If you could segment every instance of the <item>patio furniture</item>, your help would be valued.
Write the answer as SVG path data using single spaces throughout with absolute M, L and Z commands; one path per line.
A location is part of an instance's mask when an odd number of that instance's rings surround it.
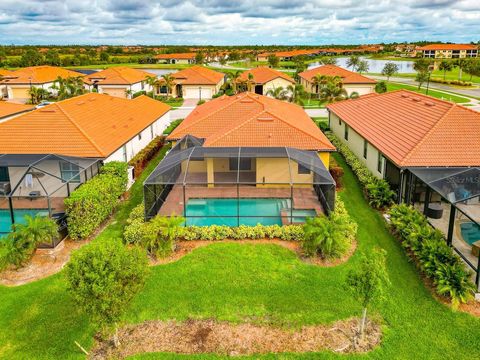
M 11 189 L 10 183 L 8 182 L 0 182 L 0 195 L 6 195 L 10 193 Z
M 429 204 L 427 209 L 426 210 L 426 216 L 433 219 L 441 219 L 443 215 L 443 208 L 441 204 L 439 203 L 432 203 L 430 204 Z

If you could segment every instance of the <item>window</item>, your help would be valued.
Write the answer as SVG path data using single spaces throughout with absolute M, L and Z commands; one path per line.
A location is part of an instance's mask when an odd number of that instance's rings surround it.
M 342 122 L 340 118 L 339 117 L 338 122 L 339 126 L 343 125 L 342 124 Z
M 298 164 L 298 174 L 309 174 L 311 173 L 309 168 L 306 167 L 300 164 Z
M 125 144 L 122 148 L 122 151 L 123 161 L 126 162 L 128 161 L 127 156 L 127 148 Z
M 141 85 L 141 90 L 144 90 L 145 86 L 144 82 L 142 80 Z
M 368 141 L 364 139 L 363 154 L 363 156 L 366 160 L 367 159 L 368 151 Z
M 154 129 L 152 124 L 150 127 L 151 138 L 153 139 L 154 137 Z
M 138 140 L 141 140 L 142 139 L 142 135 L 141 131 L 138 135 Z
M 344 135 L 344 139 L 348 141 L 349 135 L 349 127 L 346 123 L 345 126 Z
M 241 158 L 240 161 L 240 168 L 238 166 L 238 158 L 230 158 L 229 161 L 229 167 L 230 171 L 237 171 L 238 169 L 239 168 L 239 170 L 247 171 L 251 170 L 251 159 L 249 158 Z
M 381 173 L 382 173 L 383 169 L 383 155 L 379 152 L 378 152 L 377 169 L 378 172 Z
M 9 176 L 8 167 L 0 167 L 0 182 L 8 182 L 10 181 Z
M 68 181 L 78 183 L 80 182 L 79 168 L 78 165 L 68 162 L 60 162 L 60 170 L 61 178 L 63 182 L 67 182 Z

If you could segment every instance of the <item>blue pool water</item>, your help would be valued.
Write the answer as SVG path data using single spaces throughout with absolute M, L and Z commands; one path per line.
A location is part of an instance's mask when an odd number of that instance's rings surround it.
M 460 224 L 461 234 L 463 238 L 467 243 L 471 245 L 475 242 L 479 240 L 480 240 L 480 227 L 474 223 L 472 222 L 465 222 L 467 223 L 462 223 Z
M 7 234 L 11 231 L 11 219 L 10 210 L 0 209 L 0 238 Z M 34 216 L 37 214 L 48 214 L 47 210 L 30 209 L 26 210 L 14 210 L 15 223 L 24 223 L 24 216 L 27 215 Z
M 244 225 L 253 226 L 257 224 L 270 225 L 282 225 L 281 210 L 292 208 L 290 199 L 273 198 L 249 199 L 210 198 L 208 199 L 191 199 L 187 202 L 186 211 L 187 225 L 205 226 L 212 225 L 224 225 L 231 226 Z M 293 222 L 304 222 L 306 217 L 311 217 L 316 215 L 315 210 L 293 210 Z M 237 203 L 239 206 L 237 210 Z M 239 219 L 237 217 L 238 213 Z

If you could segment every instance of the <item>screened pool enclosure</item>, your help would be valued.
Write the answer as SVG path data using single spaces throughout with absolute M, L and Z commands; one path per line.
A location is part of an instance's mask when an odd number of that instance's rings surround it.
M 64 200 L 77 187 L 98 173 L 101 163 L 99 159 L 69 157 L 50 154 L 32 155 L 17 155 L 5 154 L 0 156 L 0 238 L 11 231 L 11 225 L 15 223 L 23 223 L 25 215 L 37 216 L 50 216 L 62 223 L 65 213 Z
M 304 222 L 306 217 L 333 211 L 335 203 L 335 182 L 316 152 L 283 147 L 202 147 L 203 141 L 195 137 L 189 135 L 179 140 L 144 183 L 145 213 L 146 218 L 150 219 L 158 214 L 168 216 L 174 214 L 186 217 L 186 225 L 201 225 L 221 224 L 230 226 L 264 224 L 288 224 Z

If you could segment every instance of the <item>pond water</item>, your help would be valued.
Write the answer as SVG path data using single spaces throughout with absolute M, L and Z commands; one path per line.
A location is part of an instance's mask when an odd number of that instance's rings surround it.
M 413 69 L 413 61 L 399 61 L 376 59 L 372 59 L 361 57 L 362 60 L 368 61 L 369 65 L 369 73 L 380 73 L 387 62 L 391 62 L 397 64 L 399 69 L 398 73 L 416 73 Z M 347 67 L 346 62 L 347 64 L 348 57 L 337 57 L 337 65 L 346 69 L 351 70 L 353 69 Z M 321 66 L 320 62 L 310 63 L 308 67 L 310 69 Z

